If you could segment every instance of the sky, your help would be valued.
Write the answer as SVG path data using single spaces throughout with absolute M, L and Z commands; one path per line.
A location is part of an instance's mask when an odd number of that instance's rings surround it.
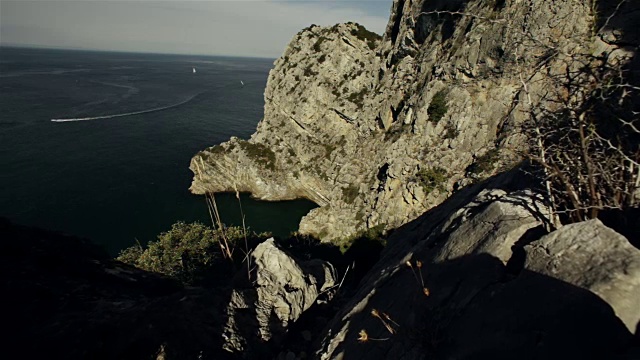
M 345 0 L 341 1 L 323 0 L 319 1 L 299 0 L 204 0 L 200 1 L 168 0 L 0 0 L 0 46 L 12 45 L 80 49 L 168 53 L 263 57 L 272 58 L 278 57 L 295 34 L 303 28 L 312 24 L 327 25 L 350 21 L 360 23 L 372 31 L 383 34 L 389 16 L 392 0 Z

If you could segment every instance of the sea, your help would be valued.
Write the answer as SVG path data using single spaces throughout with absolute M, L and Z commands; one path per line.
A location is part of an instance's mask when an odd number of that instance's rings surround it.
M 0 52 L 0 216 L 19 224 L 35 226 L 91 239 L 115 256 L 124 248 L 137 243 L 146 244 L 177 221 L 211 223 L 204 198 L 188 192 L 193 175 L 188 167 L 191 157 L 201 150 L 235 136 L 247 139 L 254 131 L 263 114 L 263 93 L 274 59 L 82 51 L 1 47 Z M 261 202 L 250 198 L 249 194 L 240 194 L 246 225 L 255 232 L 269 232 L 282 237 L 297 229 L 300 218 L 317 205 L 309 201 Z M 216 198 L 223 221 L 228 225 L 241 225 L 242 217 L 236 194 L 217 194 Z

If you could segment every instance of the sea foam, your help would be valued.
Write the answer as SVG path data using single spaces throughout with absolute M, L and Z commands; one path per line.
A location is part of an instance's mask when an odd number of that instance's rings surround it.
M 201 92 L 190 97 L 178 103 L 172 104 L 167 106 L 125 113 L 114 114 L 98 116 L 93 117 L 75 118 L 51 119 L 52 122 L 65 122 L 84 121 L 104 119 L 136 115 L 141 114 L 160 111 L 169 109 L 174 108 L 180 106 L 189 102 L 199 95 L 204 92 Z

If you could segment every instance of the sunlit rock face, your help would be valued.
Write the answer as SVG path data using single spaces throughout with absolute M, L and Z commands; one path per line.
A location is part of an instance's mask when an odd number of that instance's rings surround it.
M 235 139 L 202 151 L 191 160 L 194 176 L 191 191 L 196 193 L 245 190 L 263 200 L 280 200 L 304 197 L 321 205 L 302 219 L 299 230 L 329 240 L 350 235 L 362 229 L 382 224 L 390 228 L 406 223 L 444 200 L 455 190 L 511 165 L 525 140 L 516 132 L 534 109 L 551 108 L 555 105 L 542 99 L 566 80 L 566 74 L 576 67 L 569 55 L 579 52 L 614 51 L 618 45 L 600 44 L 594 34 L 595 19 L 587 1 L 414 1 L 398 0 L 393 3 L 389 24 L 381 39 L 352 23 L 329 27 L 311 26 L 296 34 L 270 72 L 265 93 L 264 117 L 249 141 Z

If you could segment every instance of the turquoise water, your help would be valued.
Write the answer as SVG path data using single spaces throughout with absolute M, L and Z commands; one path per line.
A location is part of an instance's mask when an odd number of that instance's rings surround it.
M 263 92 L 273 59 L 262 59 L 93 52 L 32 49 L 0 48 L 0 215 L 19 223 L 38 226 L 89 238 L 105 247 L 113 254 L 138 240 L 144 244 L 178 220 L 210 222 L 204 199 L 187 192 L 193 175 L 188 168 L 190 158 L 198 151 L 234 136 L 248 139 L 263 114 Z M 275 203 L 257 202 L 243 194 L 241 198 L 248 226 L 255 231 L 270 231 L 281 237 L 296 229 L 300 218 L 316 205 L 305 200 Z M 241 224 L 241 219 L 237 200 L 233 194 L 218 194 L 217 198 L 223 221 L 229 224 Z

